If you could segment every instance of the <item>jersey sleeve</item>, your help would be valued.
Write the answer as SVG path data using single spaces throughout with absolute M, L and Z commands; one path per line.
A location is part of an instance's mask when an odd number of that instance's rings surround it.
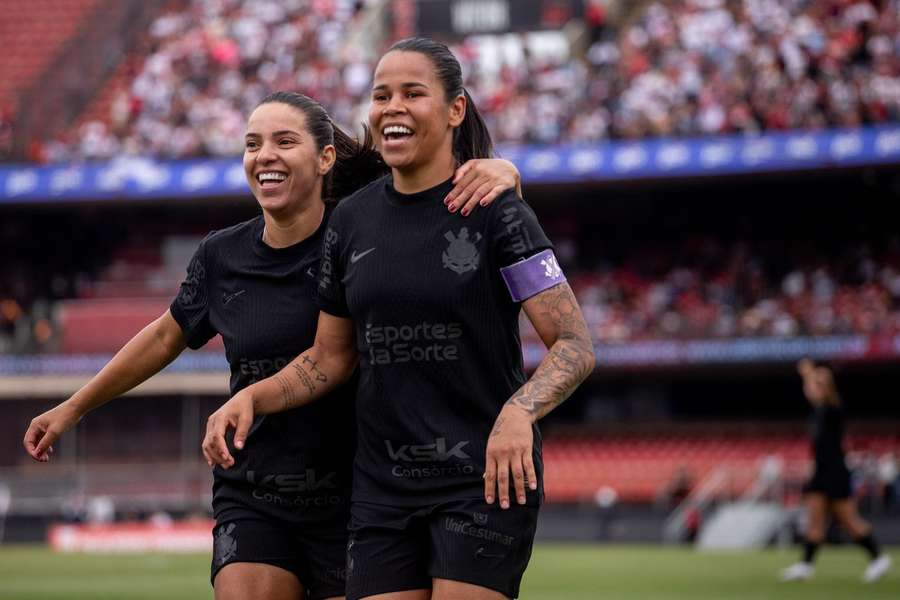
M 209 301 L 208 280 L 209 266 L 207 258 L 207 250 L 209 235 L 201 243 L 188 265 L 185 279 L 181 283 L 178 294 L 170 306 L 170 311 L 174 318 L 181 328 L 185 338 L 187 346 L 192 349 L 198 349 L 204 345 L 217 333 L 212 327 L 209 317 Z
M 318 274 L 319 279 L 317 299 L 318 305 L 321 310 L 332 315 L 349 319 L 350 313 L 347 305 L 343 279 L 344 268 L 341 259 L 343 255 L 342 250 L 346 234 L 343 230 L 341 216 L 341 205 L 333 211 L 327 227 L 322 244 L 320 264 Z
M 490 225 L 491 243 L 491 251 L 493 255 L 493 263 L 499 270 L 499 274 L 512 301 L 521 302 L 543 291 L 567 281 L 555 257 L 552 244 L 540 225 L 532 209 L 525 203 L 521 201 L 513 191 L 509 191 L 497 201 Z

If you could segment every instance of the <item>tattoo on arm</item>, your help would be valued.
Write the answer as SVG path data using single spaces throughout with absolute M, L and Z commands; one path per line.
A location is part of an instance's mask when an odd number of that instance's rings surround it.
M 303 386 L 310 396 L 314 396 L 317 388 L 317 384 L 325 384 L 329 379 L 318 367 L 318 363 L 305 354 L 301 358 L 300 364 L 292 363 L 291 366 L 299 383 Z M 276 380 L 281 388 L 282 396 L 282 409 L 286 410 L 300 405 L 304 402 L 294 387 L 296 383 L 291 381 L 288 377 L 281 375 L 276 375 Z
M 301 356 L 304 365 L 308 365 L 311 372 L 316 380 L 323 383 L 327 382 L 327 377 L 322 371 L 318 369 L 318 363 L 309 358 L 308 355 L 305 354 Z
M 501 433 L 502 426 L 504 422 L 504 417 L 499 415 L 492 429 L 490 436 L 493 437 Z
M 594 368 L 593 347 L 588 330 L 571 288 L 566 282 L 538 294 L 536 310 L 545 315 L 557 326 L 558 334 L 557 339 L 528 382 L 519 389 L 507 402 L 525 410 L 536 419 L 543 417 L 569 396 Z
M 308 390 L 310 394 L 313 394 L 315 390 L 315 383 L 311 375 L 300 365 L 292 364 L 292 366 L 300 383 Z
M 282 406 L 285 410 L 293 407 L 297 401 L 296 395 L 290 383 L 285 376 L 276 373 L 275 378 L 281 388 L 282 396 Z

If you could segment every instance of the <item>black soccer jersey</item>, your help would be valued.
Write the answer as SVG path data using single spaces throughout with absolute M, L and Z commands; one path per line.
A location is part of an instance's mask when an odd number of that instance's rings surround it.
M 360 385 L 357 395 L 358 449 L 354 472 L 354 500 L 393 505 L 410 505 L 482 496 L 487 437 L 503 404 L 525 381 L 518 326 L 520 304 L 512 301 L 499 269 L 551 247 L 533 212 L 509 189 L 489 207 L 464 218 L 448 212 L 441 200 L 451 188 L 450 181 L 420 193 L 406 195 L 396 192 L 388 175 L 344 200 L 335 210 L 324 239 L 318 301 L 325 312 L 354 319 L 360 360 Z M 534 461 L 541 482 L 540 434 L 534 426 Z M 540 503 L 541 489 L 528 493 L 529 504 Z
M 264 219 L 260 217 L 211 234 L 203 240 L 188 267 L 187 276 L 170 311 L 183 330 L 188 346 L 197 349 L 218 333 L 223 338 L 231 373 L 230 386 L 232 395 L 252 383 L 272 375 L 313 344 L 318 317 L 316 293 L 319 252 L 325 228 L 324 222 L 312 236 L 297 244 L 277 250 L 262 242 Z M 228 519 L 231 512 L 248 508 L 292 522 L 317 523 L 345 515 L 349 502 L 350 478 L 355 434 L 353 414 L 353 382 L 316 403 L 279 414 L 256 417 L 243 451 L 231 450 L 237 464 L 229 469 L 215 468 L 213 504 L 217 519 Z
M 844 469 L 845 467 L 842 443 L 843 435 L 843 415 L 840 407 L 827 404 L 819 404 L 814 410 L 812 424 L 812 448 L 817 470 Z

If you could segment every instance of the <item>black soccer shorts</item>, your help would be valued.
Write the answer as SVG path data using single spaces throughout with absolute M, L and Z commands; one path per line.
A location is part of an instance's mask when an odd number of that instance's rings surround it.
M 844 467 L 838 467 L 829 469 L 817 468 L 809 481 L 803 486 L 803 493 L 820 493 L 826 495 L 829 499 L 842 500 L 849 498 L 852 494 L 851 484 L 849 471 Z
M 330 528 L 315 528 L 284 522 L 249 511 L 245 515 L 237 516 L 231 510 L 228 519 L 218 521 L 213 529 L 214 545 L 210 580 L 214 582 L 217 573 L 228 564 L 242 562 L 267 564 L 279 567 L 295 574 L 305 588 L 307 600 L 315 600 L 344 595 L 346 580 L 346 558 L 347 534 L 346 527 L 339 524 Z
M 347 600 L 356 600 L 376 594 L 416 589 L 431 589 L 433 578 L 466 582 L 498 591 L 511 598 L 517 598 L 521 580 L 530 558 L 537 524 L 538 506 L 514 506 L 507 510 L 500 510 L 499 504 L 487 505 L 483 498 L 454 500 L 419 508 L 388 506 L 361 502 L 352 503 L 347 568 Z

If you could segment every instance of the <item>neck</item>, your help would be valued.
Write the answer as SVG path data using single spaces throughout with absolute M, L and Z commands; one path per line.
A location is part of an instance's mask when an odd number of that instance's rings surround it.
M 450 178 L 456 169 L 456 162 L 451 152 L 447 156 L 438 158 L 426 164 L 408 170 L 392 169 L 394 187 L 397 192 L 405 194 L 417 193 L 436 186 Z
M 298 243 L 310 237 L 318 228 L 322 222 L 325 206 L 320 198 L 295 211 L 287 215 L 275 214 L 263 210 L 265 225 L 263 236 L 263 242 L 273 248 L 284 248 Z

